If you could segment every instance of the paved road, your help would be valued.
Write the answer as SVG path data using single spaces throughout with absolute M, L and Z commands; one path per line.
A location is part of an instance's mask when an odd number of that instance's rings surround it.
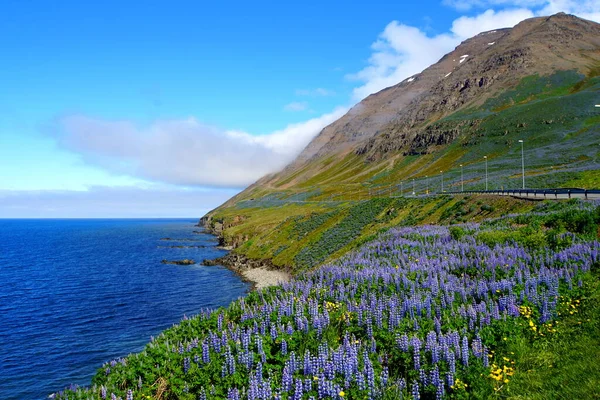
M 489 191 L 476 191 L 454 192 L 451 194 L 467 194 L 471 193 L 476 194 L 496 195 L 503 196 L 510 196 L 519 198 L 540 199 L 568 199 L 575 198 L 592 200 L 593 199 L 600 199 L 600 190 L 592 190 L 578 189 L 572 188 L 574 189 L 541 189 L 519 190 Z

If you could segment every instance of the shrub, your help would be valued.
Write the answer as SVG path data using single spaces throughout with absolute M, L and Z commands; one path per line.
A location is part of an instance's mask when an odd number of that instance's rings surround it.
M 597 225 L 600 220 L 598 217 L 599 213 L 597 209 L 593 211 L 573 209 L 550 215 L 546 218 L 545 225 L 551 228 L 555 228 L 559 230 L 566 230 L 573 233 L 581 234 L 587 236 L 594 236 L 597 232 Z
M 482 206 L 481 204 L 481 210 L 485 212 L 492 212 L 496 209 L 492 206 L 487 204 L 483 204 Z
M 460 240 L 464 235 L 465 237 L 466 233 L 465 229 L 461 227 L 454 226 L 449 228 L 450 236 L 455 240 Z

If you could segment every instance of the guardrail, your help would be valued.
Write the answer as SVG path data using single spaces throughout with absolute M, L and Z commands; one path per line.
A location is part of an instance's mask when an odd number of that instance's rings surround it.
M 565 188 L 558 188 L 554 189 L 522 189 L 470 191 L 445 192 L 449 194 L 483 194 L 508 196 L 527 198 L 560 199 L 580 198 L 587 199 L 600 199 L 600 189 Z

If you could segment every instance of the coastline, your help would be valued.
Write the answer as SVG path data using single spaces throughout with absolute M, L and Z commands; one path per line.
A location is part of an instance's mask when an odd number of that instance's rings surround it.
M 291 275 L 286 272 L 282 271 L 269 270 L 262 268 L 253 268 L 242 273 L 242 277 L 253 284 L 252 290 L 257 290 L 265 288 L 271 286 L 275 286 L 287 282 L 291 279 Z
M 215 227 L 211 226 L 211 218 L 207 214 L 200 219 L 197 225 L 205 232 L 218 238 L 218 244 L 216 247 L 223 250 L 230 251 L 225 256 L 210 260 L 203 260 L 202 265 L 210 266 L 221 265 L 234 272 L 244 281 L 252 283 L 252 290 L 257 290 L 287 282 L 292 278 L 291 274 L 288 270 L 277 267 L 269 260 L 265 260 L 251 259 L 245 256 L 231 252 L 236 248 L 231 245 L 226 244 L 221 234 L 222 230 L 222 225 L 217 223 Z
M 250 259 L 242 255 L 231 252 L 222 257 L 210 260 L 204 260 L 202 264 L 208 266 L 214 266 L 218 265 L 223 266 L 233 271 L 244 281 L 252 283 L 252 290 L 257 290 L 287 282 L 291 279 L 291 275 L 288 271 L 276 268 L 269 260 L 264 260 Z

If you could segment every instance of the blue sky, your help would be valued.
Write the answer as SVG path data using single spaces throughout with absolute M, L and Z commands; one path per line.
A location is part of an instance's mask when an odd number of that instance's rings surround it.
M 0 5 L 0 217 L 171 216 L 199 216 L 254 180 L 285 165 L 327 124 L 332 122 L 364 96 L 394 84 L 428 66 L 465 39 L 481 31 L 513 25 L 528 17 L 564 11 L 600 21 L 600 6 L 596 0 L 456 0 L 411 2 L 281 2 L 148 2 L 3 1 Z

